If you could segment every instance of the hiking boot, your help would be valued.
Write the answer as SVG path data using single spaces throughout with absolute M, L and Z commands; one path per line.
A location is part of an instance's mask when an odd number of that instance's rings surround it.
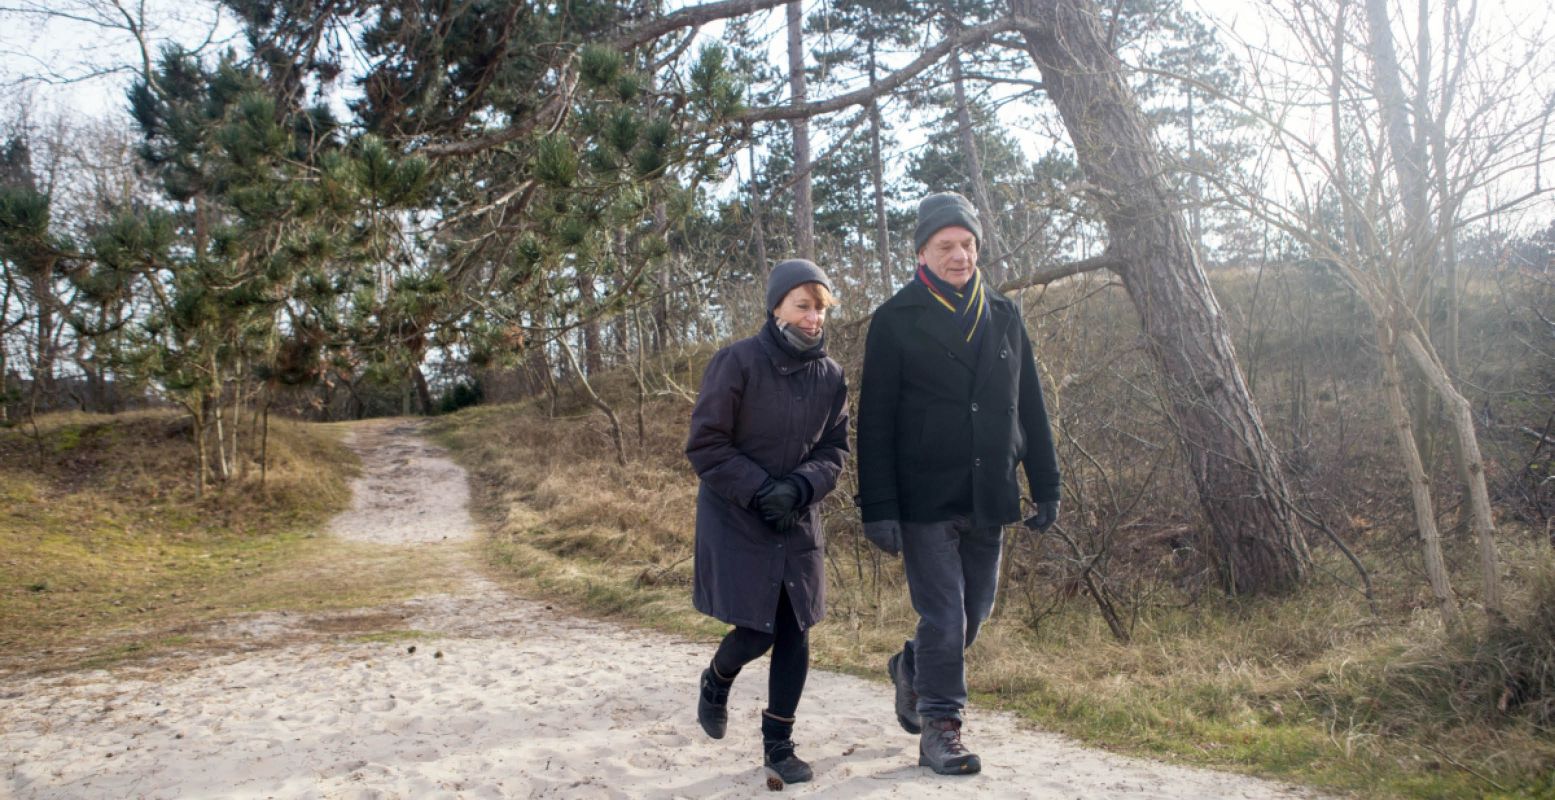
M 791 738 L 794 719 L 779 717 L 764 709 L 762 716 L 762 726 L 764 757 L 764 763 L 770 789 L 774 778 L 782 784 L 807 782 L 813 778 L 813 771 L 810 765 L 795 755 L 795 748 Z
M 913 688 L 910 680 L 901 664 L 903 653 L 899 652 L 889 658 L 887 668 L 895 689 L 895 714 L 900 725 L 907 733 L 918 734 L 922 731 L 921 719 L 917 711 L 917 694 Z
M 961 739 L 961 720 L 953 718 L 928 719 L 920 738 L 920 751 L 919 766 L 929 766 L 935 772 L 942 775 L 970 775 L 980 772 L 980 758 L 966 749 Z
M 714 669 L 710 666 L 701 674 L 700 689 L 697 710 L 698 720 L 703 730 L 713 739 L 721 739 L 725 736 L 727 725 L 727 701 L 732 682 L 719 681 Z

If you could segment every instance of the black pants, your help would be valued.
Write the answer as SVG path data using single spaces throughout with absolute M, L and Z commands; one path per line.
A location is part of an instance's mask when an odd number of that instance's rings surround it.
M 712 664 L 720 677 L 732 681 L 742 668 L 770 650 L 772 654 L 769 672 L 768 712 L 783 718 L 794 717 L 807 678 L 809 657 L 808 632 L 800 629 L 785 588 L 780 595 L 772 634 L 736 626 L 724 637 L 713 658 Z

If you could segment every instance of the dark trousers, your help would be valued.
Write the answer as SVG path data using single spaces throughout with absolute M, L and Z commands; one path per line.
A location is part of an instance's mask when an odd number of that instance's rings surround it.
M 771 650 L 772 655 L 769 669 L 768 712 L 784 719 L 794 717 L 807 678 L 809 658 L 808 633 L 799 627 L 796 614 L 784 589 L 780 594 L 773 631 L 769 633 L 736 626 L 722 640 L 712 660 L 713 667 L 721 678 L 732 681 L 744 666 Z
M 928 523 L 904 522 L 902 545 L 906 576 L 913 606 L 919 617 L 915 638 L 905 644 L 902 664 L 918 695 L 918 713 L 925 719 L 958 718 L 967 701 L 964 652 L 975 641 L 982 625 L 993 610 L 997 588 L 1003 536 L 1002 527 L 973 528 L 969 520 L 959 517 L 942 522 Z

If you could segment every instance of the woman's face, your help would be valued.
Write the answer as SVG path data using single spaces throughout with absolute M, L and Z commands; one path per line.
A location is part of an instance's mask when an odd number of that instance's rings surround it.
M 826 311 L 812 288 L 813 284 L 807 283 L 798 286 L 788 292 L 773 313 L 778 322 L 795 327 L 807 336 L 818 336 L 822 330 Z

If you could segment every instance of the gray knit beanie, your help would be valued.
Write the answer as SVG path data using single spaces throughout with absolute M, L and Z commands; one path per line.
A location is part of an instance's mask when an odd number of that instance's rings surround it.
M 918 219 L 914 234 L 914 253 L 921 251 L 931 237 L 941 229 L 952 226 L 961 226 L 971 231 L 980 244 L 982 232 L 975 207 L 968 199 L 959 193 L 947 191 L 928 195 L 920 203 L 918 210 Z
M 816 282 L 826 286 L 828 290 L 832 290 L 832 284 L 824 272 L 811 261 L 804 259 L 789 259 L 780 262 L 774 266 L 768 278 L 766 297 L 766 308 L 769 313 L 776 308 L 793 288 L 808 282 Z

